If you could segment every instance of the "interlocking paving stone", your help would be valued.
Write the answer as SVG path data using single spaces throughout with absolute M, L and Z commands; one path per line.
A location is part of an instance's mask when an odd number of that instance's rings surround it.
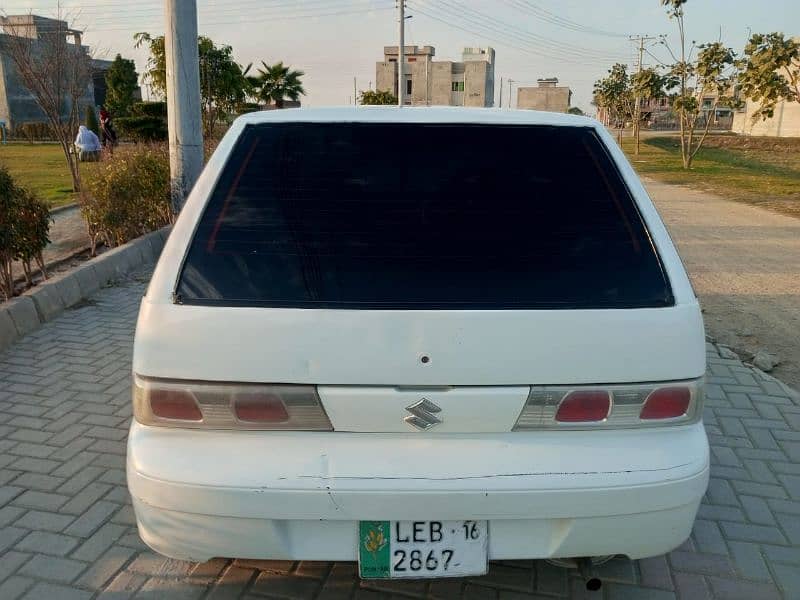
M 487 577 L 416 582 L 359 582 L 354 564 L 216 559 L 198 566 L 153 554 L 139 539 L 124 477 L 125 440 L 130 419 L 130 365 L 134 323 L 147 276 L 145 272 L 120 285 L 101 290 L 90 304 L 62 314 L 0 355 L 0 599 L 147 598 L 262 598 L 266 597 L 323 598 L 552 598 L 659 599 L 800 598 L 800 398 L 772 379 L 731 359 L 720 359 L 713 344 L 709 344 L 710 373 L 705 414 L 712 451 L 711 482 L 690 538 L 671 554 L 633 562 L 620 558 L 595 569 L 604 580 L 603 592 L 587 592 L 579 576 L 541 561 L 504 561 L 492 564 Z
M 69 583 L 76 579 L 81 572 L 87 567 L 86 563 L 64 558 L 57 558 L 49 556 L 36 555 L 21 568 L 19 572 L 24 575 L 62 583 Z

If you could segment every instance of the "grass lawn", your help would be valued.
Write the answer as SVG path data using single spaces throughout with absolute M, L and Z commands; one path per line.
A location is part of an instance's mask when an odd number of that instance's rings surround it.
M 631 138 L 623 138 L 622 146 L 636 170 L 641 174 L 663 182 L 686 185 L 715 193 L 723 197 L 752 204 L 794 216 L 800 217 L 800 139 L 786 138 L 758 138 L 730 135 L 708 136 L 705 144 L 696 157 L 691 170 L 683 170 L 680 152 L 680 141 L 677 136 L 644 138 L 641 144 L 641 153 L 637 156 L 633 154 L 634 142 Z
M 74 202 L 71 177 L 60 145 L 55 143 L 41 143 L 31 144 L 23 142 L 11 142 L 5 145 L 0 145 L 0 163 L 6 166 L 11 174 L 19 184 L 28 188 L 49 204 L 51 208 Z

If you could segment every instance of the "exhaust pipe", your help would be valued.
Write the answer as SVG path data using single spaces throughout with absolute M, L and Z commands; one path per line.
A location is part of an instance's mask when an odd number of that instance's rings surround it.
M 584 579 L 587 591 L 599 591 L 602 586 L 602 581 L 598 578 L 594 576 L 594 570 L 593 563 L 591 558 L 584 557 L 575 559 L 580 575 Z

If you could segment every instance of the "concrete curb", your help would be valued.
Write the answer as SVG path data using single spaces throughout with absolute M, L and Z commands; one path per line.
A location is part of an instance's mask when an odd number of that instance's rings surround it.
M 169 227 L 165 227 L 109 251 L 65 273 L 53 276 L 20 296 L 0 305 L 0 351 L 5 350 L 18 339 L 38 328 L 42 324 L 55 318 L 65 310 L 90 297 L 102 287 L 120 279 L 141 265 L 155 262 L 160 254 L 169 233 Z

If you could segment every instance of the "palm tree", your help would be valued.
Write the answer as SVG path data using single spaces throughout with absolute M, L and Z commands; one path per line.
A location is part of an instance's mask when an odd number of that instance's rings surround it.
M 301 81 L 304 71 L 292 70 L 281 62 L 269 66 L 262 60 L 262 68 L 258 68 L 258 75 L 252 78 L 256 92 L 257 97 L 267 104 L 274 103 L 277 108 L 283 108 L 285 99 L 298 102 L 300 96 L 306 94 Z

